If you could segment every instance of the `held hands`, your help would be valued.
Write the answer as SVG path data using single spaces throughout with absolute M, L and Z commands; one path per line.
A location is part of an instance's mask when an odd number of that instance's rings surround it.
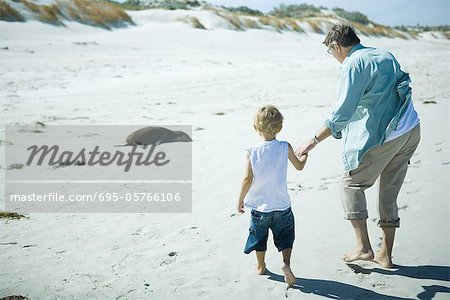
M 312 150 L 317 144 L 314 140 L 315 139 L 309 139 L 309 140 L 304 143 L 304 144 L 300 146 L 296 149 L 295 154 L 299 157 L 305 154 L 309 154 L 307 153 Z

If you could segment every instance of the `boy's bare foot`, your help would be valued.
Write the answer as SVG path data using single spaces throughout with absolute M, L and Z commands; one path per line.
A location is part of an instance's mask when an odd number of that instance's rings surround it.
M 266 267 L 265 263 L 261 266 L 258 265 L 256 269 L 256 273 L 259 275 L 264 275 L 266 272 Z
M 359 260 L 369 260 L 367 261 L 373 260 L 374 256 L 374 255 L 371 249 L 367 250 L 363 250 L 355 249 L 353 252 L 345 254 L 340 258 L 344 260 L 344 262 L 351 262 Z
M 389 256 L 379 252 L 378 251 L 373 260 L 373 261 L 377 263 L 381 266 L 385 268 L 393 268 L 394 266 L 390 257 Z
M 294 285 L 296 281 L 296 278 L 294 274 L 293 274 L 291 269 L 290 266 L 289 266 L 285 264 L 281 269 L 284 274 L 285 278 L 285 282 L 290 286 Z

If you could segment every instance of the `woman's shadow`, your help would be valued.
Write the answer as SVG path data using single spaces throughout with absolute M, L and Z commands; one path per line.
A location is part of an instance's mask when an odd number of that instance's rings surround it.
M 296 277 L 296 282 L 291 288 L 299 290 L 303 293 L 321 296 L 325 298 L 338 299 L 353 299 L 357 298 L 366 299 L 377 299 L 386 300 L 391 299 L 396 300 L 415 299 L 413 298 L 405 298 L 382 294 L 376 292 L 371 290 L 335 281 L 319 279 L 309 279 Z M 444 280 L 449 281 L 448 276 L 444 277 L 446 268 L 448 274 L 449 267 L 441 267 L 437 269 L 425 269 L 430 271 L 427 276 L 418 271 L 413 271 L 412 267 L 405 268 L 404 266 L 403 270 L 399 275 L 415 278 Z M 436 292 L 450 293 L 450 289 L 447 287 L 434 285 L 429 287 L 423 286 L 424 292 L 419 293 L 416 297 L 420 299 L 429 299 L 433 298 Z M 266 269 L 265 275 L 269 276 L 267 279 L 284 283 L 284 276 L 272 272 Z M 409 271 L 408 275 L 404 274 L 405 271 Z M 388 273 L 378 272 L 384 274 L 394 274 L 386 272 Z M 361 272 L 365 274 L 369 274 L 371 273 Z M 353 270 L 352 266 L 348 266 Z M 436 273 L 436 270 L 441 271 Z
M 409 266 L 395 265 L 393 269 L 371 268 L 371 269 L 362 267 L 356 264 L 348 263 L 347 262 L 347 266 L 356 274 L 360 273 L 365 274 L 377 273 L 387 275 L 393 275 L 407 277 L 417 279 L 424 279 L 445 281 L 450 282 L 450 266 L 435 266 L 431 265 L 417 266 Z
M 431 265 L 417 266 L 409 266 L 395 265 L 393 269 L 372 268 L 372 269 L 362 267 L 356 264 L 347 263 L 347 266 L 356 274 L 360 273 L 365 274 L 377 273 L 387 275 L 400 276 L 418 279 L 436 280 L 450 282 L 450 266 L 435 266 Z M 432 299 L 436 293 L 450 293 L 450 288 L 446 286 L 436 285 L 432 285 L 428 286 L 422 286 L 424 291 L 415 296 L 420 299 Z
M 289 288 L 299 289 L 302 293 L 311 294 L 333 299 L 369 299 L 392 300 L 398 300 L 413 299 L 411 298 L 404 298 L 381 294 L 370 290 L 348 284 L 335 281 L 318 279 L 309 279 L 296 277 L 296 281 L 294 285 Z M 281 275 L 273 273 L 266 269 L 265 275 L 269 275 L 268 279 L 284 283 L 284 277 Z

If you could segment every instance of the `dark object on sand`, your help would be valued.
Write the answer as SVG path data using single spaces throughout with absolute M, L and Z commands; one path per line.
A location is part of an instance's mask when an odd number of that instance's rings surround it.
M 16 219 L 27 218 L 26 216 L 15 212 L 1 211 L 0 212 L 0 219 Z M 5 299 L 6 298 L 2 298 L 1 300 Z
M 436 104 L 437 102 L 433 100 L 427 100 L 423 101 L 423 104 Z
M 13 296 L 9 296 L 2 298 L 0 298 L 0 300 L 32 300 L 29 298 L 24 296 L 18 295 L 11 295 Z
M 157 145 L 165 143 L 178 142 L 189 142 L 193 140 L 185 132 L 181 131 L 173 131 L 163 127 L 145 127 L 134 132 L 129 135 L 126 140 L 127 145 L 151 145 L 149 144 Z

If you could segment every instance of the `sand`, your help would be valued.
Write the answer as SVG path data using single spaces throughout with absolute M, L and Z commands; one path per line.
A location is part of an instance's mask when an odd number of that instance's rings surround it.
M 235 206 L 244 169 L 244 148 L 259 141 L 252 127 L 252 117 L 257 108 L 268 103 L 277 105 L 286 118 L 279 139 L 287 140 L 295 147 L 311 136 L 333 109 L 338 89 L 339 64 L 329 56 L 322 44 L 323 35 L 284 33 L 255 30 L 240 32 L 225 29 L 197 30 L 179 22 L 153 22 L 141 14 L 136 16 L 137 26 L 111 31 L 70 23 L 65 29 L 36 22 L 18 23 L 0 22 L 0 81 L 1 125 L 44 123 L 48 125 L 193 125 L 193 200 L 192 213 L 168 214 L 32 214 L 26 219 L 0 221 L 0 296 L 21 295 L 34 299 L 229 299 L 431 299 L 448 299 L 450 291 L 449 133 L 450 91 L 448 68 L 450 61 L 450 41 L 430 37 L 415 41 L 361 36 L 363 45 L 389 48 L 412 78 L 414 104 L 421 120 L 422 140 L 413 160 L 398 200 L 402 224 L 397 233 L 393 257 L 396 268 L 389 271 L 369 262 L 358 262 L 350 267 L 338 258 L 353 247 L 354 239 L 350 224 L 344 220 L 340 204 L 338 184 L 342 169 L 340 141 L 329 139 L 315 149 L 303 171 L 298 173 L 292 166 L 288 171 L 288 187 L 296 220 L 296 236 L 291 267 L 298 280 L 294 288 L 286 289 L 281 270 L 281 257 L 270 242 L 267 257 L 268 275 L 255 276 L 255 256 L 242 253 L 249 224 L 249 213 L 236 215 Z M 368 191 L 369 213 L 368 223 L 372 244 L 376 250 L 380 241 L 380 231 L 376 226 L 375 189 Z M 0 151 L 1 169 L 5 168 L 3 143 Z

